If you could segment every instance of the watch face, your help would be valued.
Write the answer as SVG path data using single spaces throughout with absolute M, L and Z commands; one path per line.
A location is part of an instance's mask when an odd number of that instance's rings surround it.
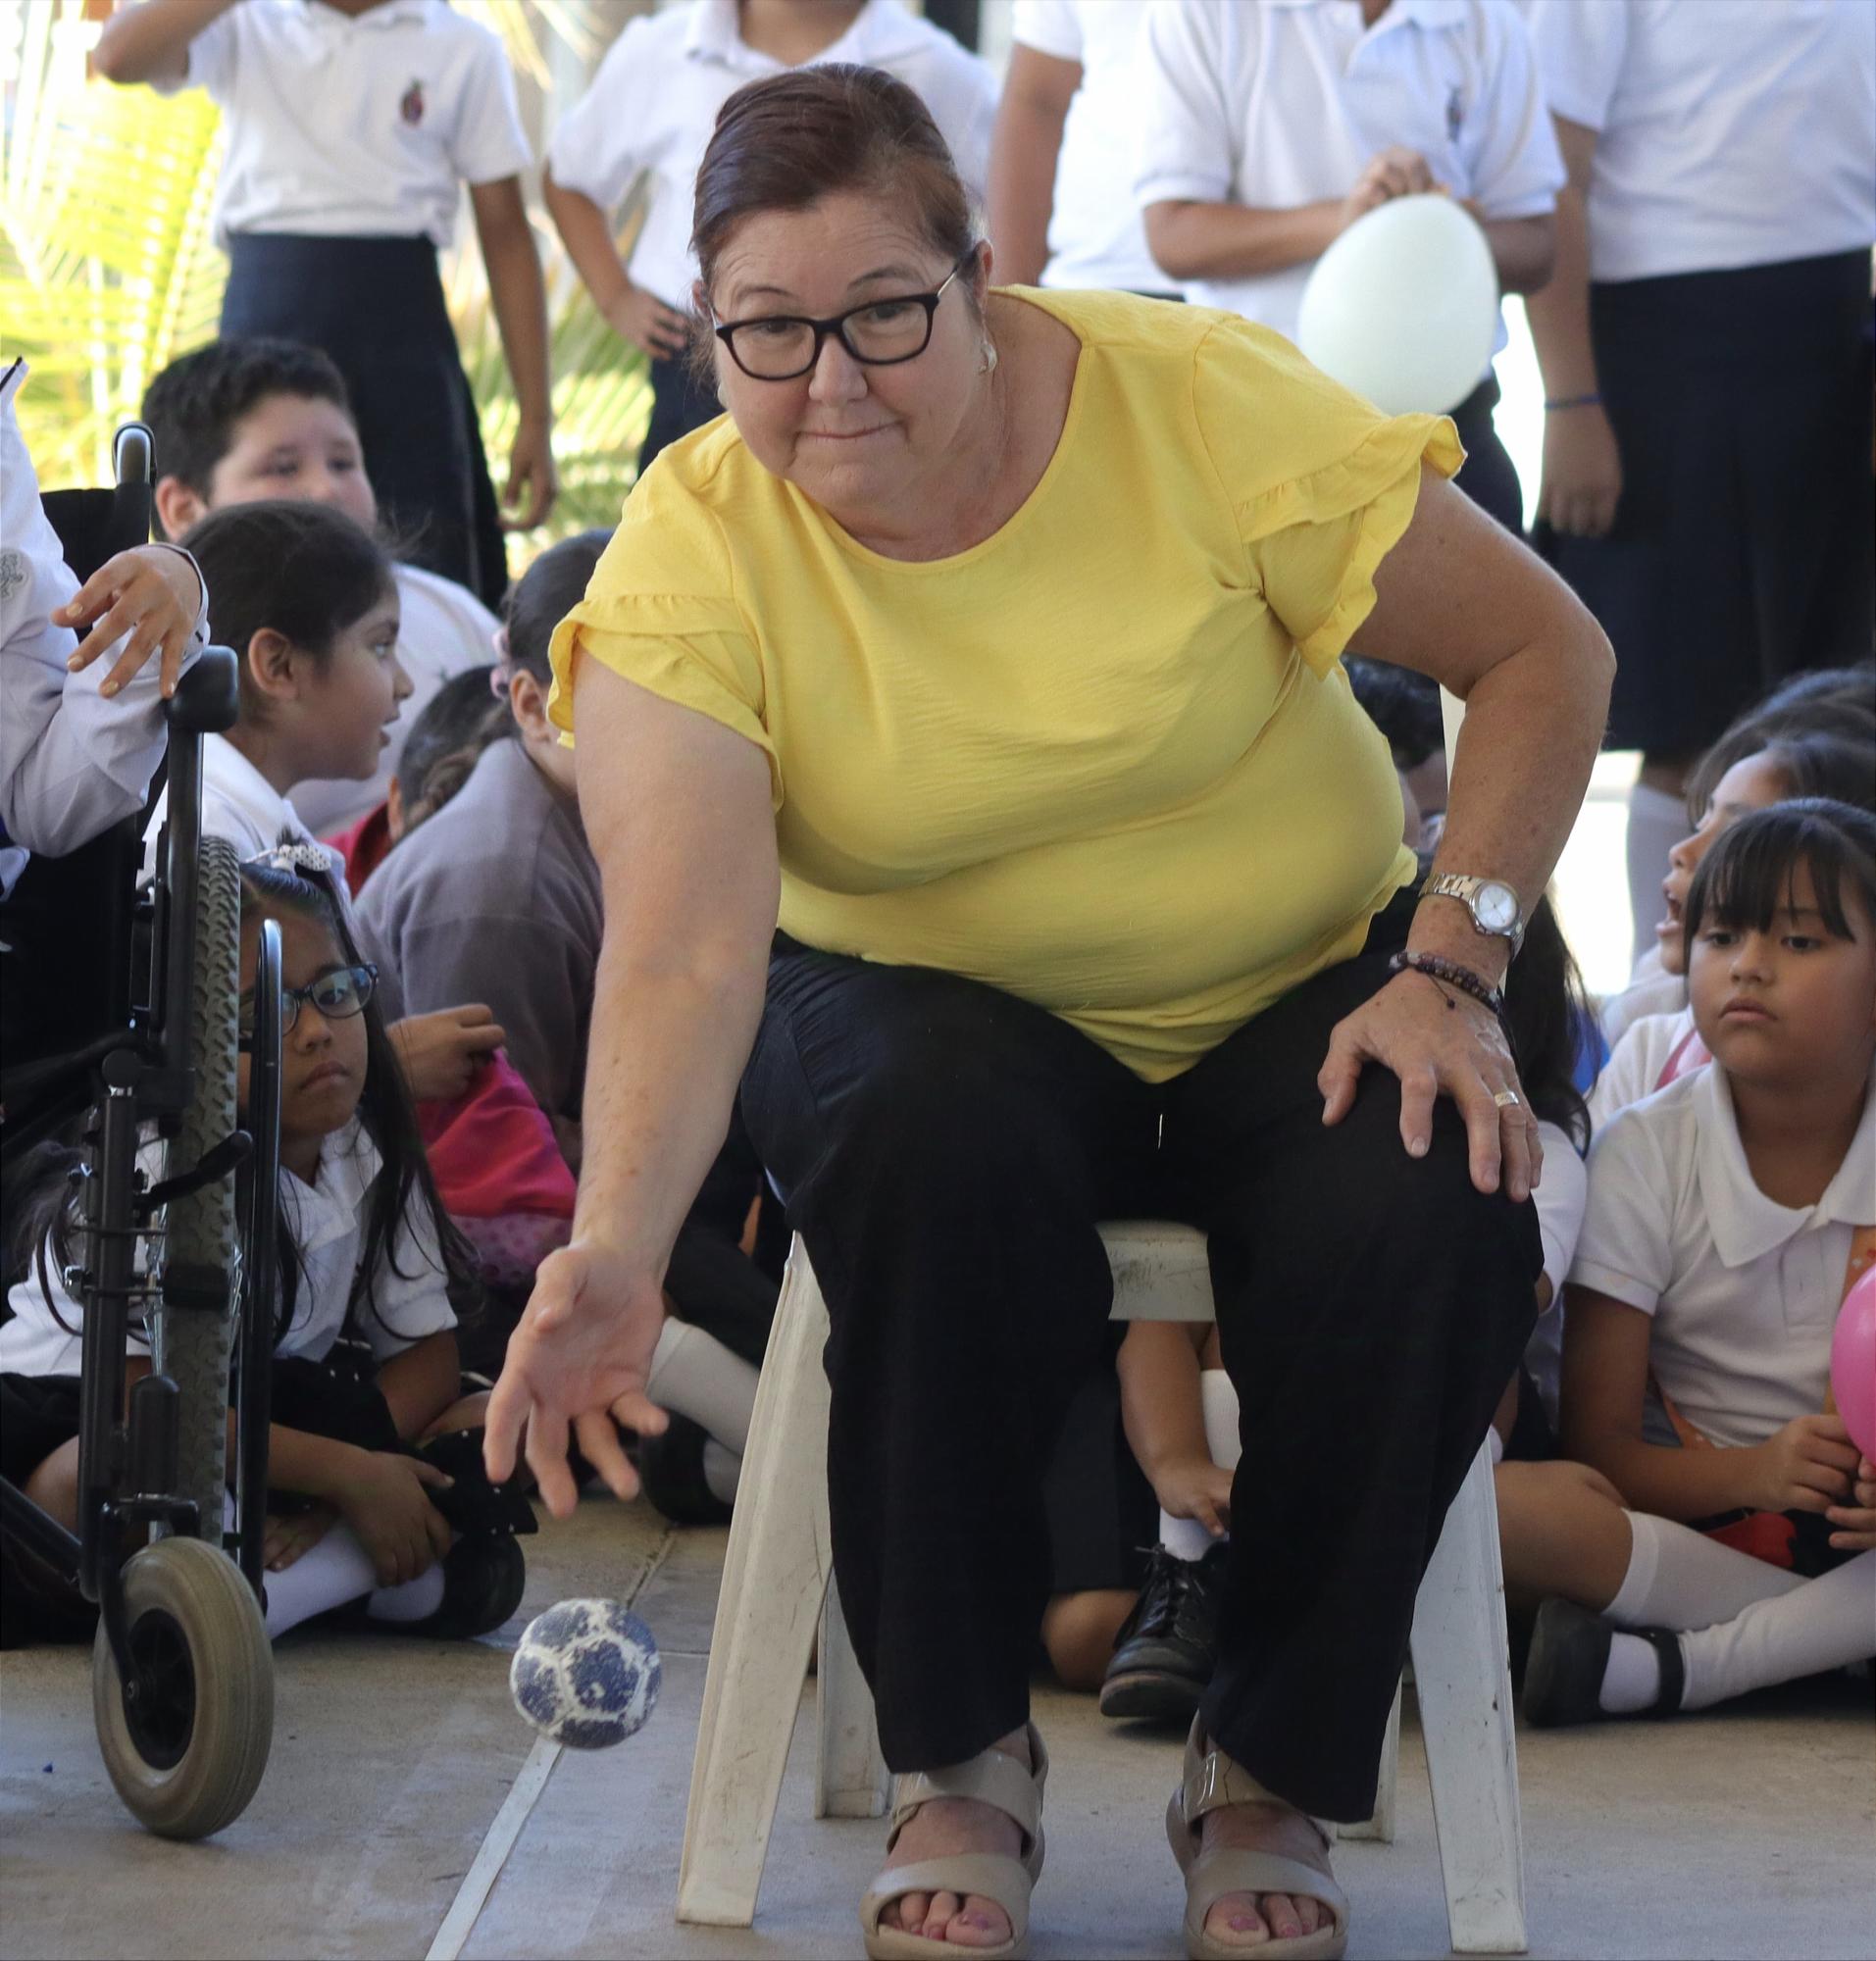
M 1476 918 L 1486 931 L 1496 934 L 1509 934 L 1515 932 L 1519 920 L 1519 905 L 1515 891 L 1505 884 L 1496 881 L 1485 881 L 1477 890 L 1474 902 Z

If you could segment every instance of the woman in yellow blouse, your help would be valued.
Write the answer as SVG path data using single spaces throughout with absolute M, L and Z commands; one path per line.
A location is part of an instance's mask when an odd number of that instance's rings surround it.
M 861 1911 L 871 1954 L 1015 1953 L 1025 1939 L 1044 1764 L 1026 1697 L 1048 1563 L 1040 1473 L 1075 1383 L 1102 1356 L 1110 1286 L 1097 1219 L 1180 1216 L 1207 1230 L 1224 1354 L 1245 1414 L 1219 1657 L 1172 1819 L 1193 1953 L 1340 1954 L 1347 1916 L 1309 1816 L 1365 1817 L 1421 1570 L 1532 1319 L 1538 1144 L 1493 1004 L 1520 928 L 1570 828 L 1602 726 L 1611 662 L 1596 626 L 1546 571 L 1445 485 L 1462 457 L 1444 420 L 1381 417 L 1247 322 L 1111 294 L 995 290 L 943 144 L 910 91 L 873 71 L 821 67 L 751 84 L 726 104 L 697 181 L 698 304 L 727 417 L 666 451 L 635 491 L 586 596 L 557 636 L 555 717 L 582 748 L 582 808 L 605 876 L 607 924 L 591 1044 L 588 1141 L 573 1242 L 543 1265 L 489 1413 L 490 1471 L 507 1476 L 521 1437 L 551 1508 L 569 1508 L 568 1429 L 621 1495 L 634 1487 L 613 1426 L 661 1427 L 643 1393 L 666 1256 L 736 1097 L 821 1278 L 832 1319 L 831 1501 L 838 1590 L 901 1789 L 888 1865 Z M 1437 874 L 1452 895 L 1414 897 L 1389 751 L 1352 700 L 1337 657 L 1358 628 L 1364 652 L 1431 674 L 1470 702 Z

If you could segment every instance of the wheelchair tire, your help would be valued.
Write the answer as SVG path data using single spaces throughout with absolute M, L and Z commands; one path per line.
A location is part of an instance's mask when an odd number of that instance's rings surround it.
M 95 1638 L 92 1674 L 94 1719 L 104 1762 L 119 1795 L 136 1820 L 157 1835 L 179 1839 L 203 1838 L 234 1821 L 250 1800 L 267 1766 L 274 1727 L 274 1683 L 271 1647 L 257 1603 L 236 1566 L 222 1552 L 188 1536 L 159 1540 L 131 1556 L 121 1573 L 129 1642 L 143 1667 L 138 1695 L 127 1699 L 102 1624 Z
M 222 1545 L 230 1359 L 238 1299 L 239 1248 L 232 1174 L 169 1205 L 165 1240 L 165 1265 L 198 1267 L 228 1276 L 229 1295 L 226 1314 L 165 1305 L 155 1310 L 155 1367 L 175 1381 L 178 1391 L 178 1494 L 196 1501 L 200 1538 L 212 1548 Z M 188 1172 L 236 1129 L 240 893 L 237 857 L 231 842 L 205 834 L 201 841 L 192 1013 L 193 1095 L 167 1152 L 166 1178 Z

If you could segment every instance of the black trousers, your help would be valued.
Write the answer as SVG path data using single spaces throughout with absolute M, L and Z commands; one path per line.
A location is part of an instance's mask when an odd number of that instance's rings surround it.
M 637 458 L 637 473 L 641 476 L 662 449 L 725 413 L 714 392 L 698 384 L 686 355 L 669 359 L 652 359 L 649 370 L 654 399 L 648 427 Z
M 469 587 L 494 608 L 508 587 L 505 542 L 472 395 L 449 320 L 432 245 L 424 237 L 324 237 L 239 232 L 230 238 L 230 270 L 220 322 L 223 335 L 268 335 L 316 346 L 329 354 L 344 379 L 383 525 L 401 556 Z
M 1513 463 L 1496 429 L 1494 414 L 1501 393 L 1495 374 L 1490 376 L 1450 413 L 1467 458 L 1454 481 L 1477 505 L 1520 538 L 1524 535 L 1522 487 Z
M 1052 1579 L 1042 1484 L 1056 1432 L 1083 1377 L 1105 1360 L 1112 1279 L 1094 1224 L 1104 1218 L 1172 1216 L 1207 1230 L 1224 1361 L 1243 1403 L 1242 1440 L 1218 1666 L 1204 1708 L 1208 1727 L 1256 1778 L 1306 1810 L 1346 1821 L 1369 1815 L 1387 1716 L 1403 1662 L 1416 1589 L 1445 1514 L 1533 1324 L 1541 1250 L 1533 1207 L 1473 1190 L 1458 1114 L 1443 1102 L 1427 1158 L 1409 1160 L 1398 1138 L 1398 1083 L 1371 1067 L 1350 1117 L 1325 1130 L 1316 1079 L 1332 1028 L 1380 985 L 1411 913 L 1403 898 L 1378 920 L 1363 953 L 1296 989 L 1170 1083 L 1150 1086 L 1058 1017 L 1009 994 L 939 971 L 881 966 L 777 941 L 763 1024 L 742 1090 L 745 1119 L 813 1258 L 830 1308 L 830 1484 L 836 1576 L 889 1764 L 902 1772 L 965 1759 L 1025 1720 L 1035 1632 Z

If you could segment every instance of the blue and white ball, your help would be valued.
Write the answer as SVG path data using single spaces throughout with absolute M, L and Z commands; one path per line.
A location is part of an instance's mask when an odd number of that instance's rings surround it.
M 569 1748 L 597 1749 L 613 1746 L 634 1734 L 650 1716 L 661 1687 L 662 1666 L 655 1639 L 645 1622 L 617 1602 L 602 1598 L 561 1601 L 535 1618 L 524 1631 L 510 1668 L 511 1692 L 518 1711 L 543 1735 Z

